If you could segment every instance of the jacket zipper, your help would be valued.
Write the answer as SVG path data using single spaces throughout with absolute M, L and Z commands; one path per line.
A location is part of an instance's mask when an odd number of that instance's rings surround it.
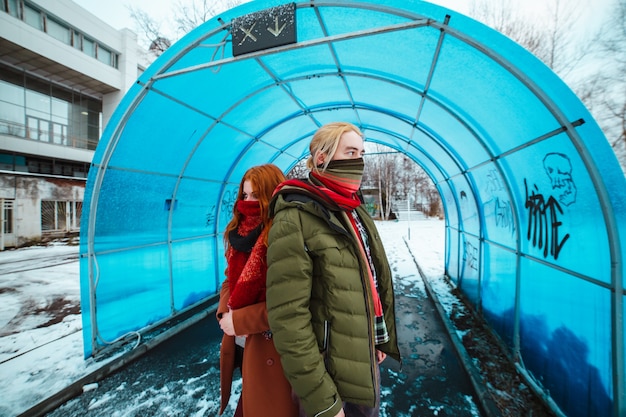
M 372 381 L 375 392 L 380 392 L 380 388 L 378 382 L 376 365 L 377 366 L 376 350 L 372 333 L 372 327 L 371 323 L 376 321 L 371 319 L 371 307 L 366 294 L 363 295 L 366 297 L 365 308 L 366 306 L 366 313 L 368 321 L 368 333 L 370 341 L 370 369 L 373 380 Z M 330 228 L 346 236 L 351 240 L 353 245 L 358 245 L 358 243 L 353 240 L 359 236 L 353 236 L 344 226 L 340 227 L 336 225 L 327 218 L 326 221 Z M 358 246 L 356 252 L 359 260 L 360 272 L 362 283 L 367 279 L 363 276 L 363 262 L 367 262 L 367 260 L 362 258 Z M 327 339 L 325 334 L 325 339 L 324 345 L 327 345 Z M 343 212 L 346 217 L 351 214 Z M 369 284 L 365 283 L 365 291 Z M 325 333 L 327 329 L 325 321 Z M 359 231 L 354 231 L 355 235 Z M 350 223 L 349 219 L 346 220 Z

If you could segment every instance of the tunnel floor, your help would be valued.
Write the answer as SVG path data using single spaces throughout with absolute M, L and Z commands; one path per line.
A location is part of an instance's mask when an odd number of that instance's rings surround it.
M 221 332 L 212 315 L 160 345 L 129 365 L 88 388 L 85 392 L 49 413 L 49 417 L 86 416 L 217 416 L 219 407 L 219 347 Z M 483 416 L 474 391 L 432 300 L 417 287 L 397 288 L 396 311 L 403 364 L 401 370 L 395 361 L 388 359 L 382 364 L 382 394 L 381 416 L 437 416 L 446 417 Z M 234 382 L 234 394 L 224 416 L 232 415 L 240 392 L 241 379 Z

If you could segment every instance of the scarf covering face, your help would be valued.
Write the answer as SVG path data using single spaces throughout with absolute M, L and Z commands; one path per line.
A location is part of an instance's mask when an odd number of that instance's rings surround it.
M 364 161 L 362 157 L 357 159 L 337 160 L 330 161 L 325 171 L 312 172 L 312 175 L 324 184 L 328 188 L 346 197 L 351 197 L 360 189 L 364 168 Z
M 228 238 L 230 246 L 231 246 L 238 251 L 243 252 L 250 253 L 255 243 L 261 232 L 262 227 L 262 223 L 260 215 L 260 206 L 258 201 L 249 201 L 239 200 L 236 204 L 236 209 L 242 216 L 239 226 L 237 229 L 230 231 Z
M 310 183 L 297 179 L 288 180 L 280 184 L 273 193 L 276 194 L 285 186 L 293 186 L 305 189 L 315 195 L 326 203 L 332 206 L 337 206 L 343 210 L 353 210 L 361 204 L 361 201 L 356 193 L 360 186 L 364 165 L 363 158 L 358 159 L 344 160 L 338 160 L 330 162 L 326 171 L 322 172 L 310 172 Z
M 226 255 L 228 265 L 227 276 L 230 292 L 228 306 L 233 310 L 265 300 L 266 254 L 267 247 L 259 237 L 263 226 L 260 214 L 260 206 L 258 201 L 247 201 L 239 200 L 236 205 L 236 209 L 243 215 L 238 228 L 228 235 L 230 246 Z

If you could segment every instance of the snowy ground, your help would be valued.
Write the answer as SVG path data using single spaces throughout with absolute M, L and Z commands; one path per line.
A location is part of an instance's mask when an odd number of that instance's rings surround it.
M 58 243 L 47 247 L 34 247 L 0 252 L 0 351 L 0 417 L 15 416 L 103 365 L 103 363 L 83 359 L 80 311 L 78 246 Z M 413 216 L 410 221 L 377 222 L 388 254 L 398 284 L 415 286 L 423 290 L 423 284 L 412 262 L 398 261 L 396 248 L 408 245 L 446 309 L 458 300 L 450 294 L 450 287 L 443 281 L 444 221 Z

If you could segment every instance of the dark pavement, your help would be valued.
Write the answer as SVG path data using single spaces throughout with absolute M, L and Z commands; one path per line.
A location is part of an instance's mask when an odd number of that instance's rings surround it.
M 49 417 L 85 417 L 213 416 L 217 416 L 219 407 L 219 345 L 222 334 L 212 314 L 171 338 L 120 370 L 95 384 L 88 385 L 82 394 L 49 413 Z M 421 416 L 458 417 L 483 415 L 478 400 L 433 302 L 415 285 L 406 285 L 402 288 L 397 288 L 396 309 L 401 351 L 403 356 L 402 370 L 393 359 L 387 359 L 381 366 L 382 390 L 381 417 Z M 230 417 L 240 390 L 240 379 L 234 389 L 234 397 L 223 415 Z

